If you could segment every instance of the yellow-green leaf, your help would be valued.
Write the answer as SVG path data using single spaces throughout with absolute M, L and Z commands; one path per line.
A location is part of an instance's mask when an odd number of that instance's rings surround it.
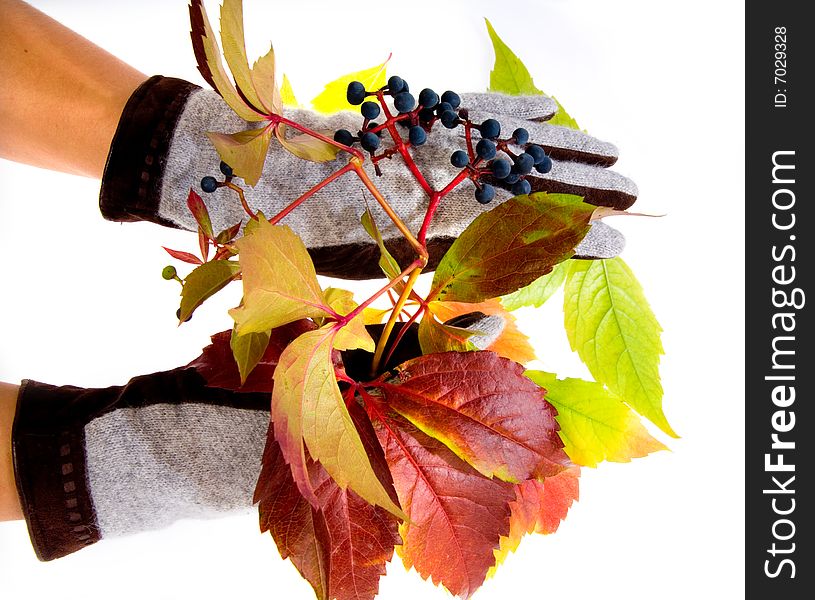
M 490 82 L 489 91 L 498 92 L 513 95 L 541 95 L 545 93 L 536 87 L 528 70 L 522 62 L 497 34 L 489 21 L 485 19 L 489 35 L 492 42 L 495 54 L 495 61 L 493 69 L 490 74 Z M 557 113 L 547 123 L 578 129 L 579 127 L 575 120 L 569 115 L 556 98 L 552 96 L 558 108 Z
M 327 313 L 321 290 L 312 261 L 302 241 L 288 226 L 271 224 L 264 220 L 259 220 L 252 231 L 236 242 L 242 273 L 244 294 L 242 305 L 229 311 L 235 321 L 238 334 L 243 335 L 249 332 L 264 332 L 301 318 L 325 316 Z
M 270 47 L 268 53 L 260 57 L 254 64 L 251 73 L 256 92 L 266 110 L 273 114 L 282 114 L 282 104 L 281 93 L 276 84 L 275 65 L 275 56 L 273 47 Z
M 664 353 L 660 337 L 662 330 L 649 306 L 639 282 L 621 257 L 611 259 L 571 261 L 564 291 L 565 326 L 571 346 L 587 366 L 595 380 L 605 385 L 615 394 L 669 435 L 677 437 L 664 415 L 662 404 L 663 392 L 659 372 L 660 355 Z
M 226 134 L 215 132 L 207 132 L 208 137 L 215 147 L 221 158 L 232 167 L 235 174 L 243 179 L 250 186 L 256 185 L 261 175 L 269 145 L 271 140 L 273 127 L 268 126 L 257 129 L 242 131 L 232 134 Z
M 260 332 L 258 333 L 252 332 L 239 336 L 233 328 L 230 344 L 239 371 L 241 384 L 245 383 L 248 376 L 263 356 L 269 344 L 271 331 Z
M 317 162 L 326 162 L 334 160 L 339 152 L 339 148 L 318 138 L 308 134 L 297 134 L 290 138 L 286 138 L 286 132 L 287 128 L 283 123 L 277 126 L 276 134 L 279 141 L 289 152 L 302 159 Z M 331 132 L 324 131 L 320 132 L 330 137 Z
M 375 240 L 380 250 L 380 258 L 378 264 L 385 275 L 391 280 L 397 278 L 402 270 L 398 263 L 385 246 L 384 242 L 370 209 L 366 207 L 365 211 L 361 217 L 361 223 L 366 232 Z M 398 284 L 394 287 L 399 294 L 404 286 Z
M 405 518 L 403 512 L 391 499 L 373 469 L 365 449 L 337 385 L 332 357 L 334 334 L 331 324 L 320 329 L 306 332 L 288 345 L 281 355 L 274 374 L 274 386 L 272 396 L 272 418 L 276 438 L 287 461 L 291 466 L 294 479 L 304 496 L 316 503 L 316 497 L 309 481 L 303 442 L 312 458 L 318 460 L 341 488 L 349 487 L 368 502 L 382 507 L 401 518 Z
M 284 106 L 299 107 L 299 103 L 295 95 L 290 81 L 284 72 L 280 89 L 281 99 Z
M 363 314 L 361 312 L 341 328 L 337 329 L 334 340 L 334 348 L 340 350 L 361 349 L 374 352 L 375 344 L 366 328 Z M 352 291 L 331 287 L 326 289 L 324 294 L 325 300 L 329 307 L 341 316 L 346 316 L 357 308 L 358 304 L 354 301 Z
M 568 268 L 569 260 L 556 264 L 551 272 L 538 278 L 530 284 L 510 294 L 506 295 L 501 298 L 501 303 L 508 311 L 513 311 L 524 306 L 530 306 L 539 307 L 551 297 L 563 284 Z
M 223 288 L 236 277 L 240 270 L 239 262 L 226 260 L 214 260 L 198 266 L 185 278 L 181 293 L 181 301 L 179 317 L 179 321 L 183 322 L 208 298 Z
M 205 9 L 201 0 L 193 0 L 190 9 L 191 19 L 193 30 L 192 34 L 194 46 L 198 45 L 203 52 L 208 71 L 215 89 L 238 116 L 248 121 L 257 121 L 262 119 L 262 115 L 252 108 L 241 98 L 224 67 L 221 58 L 221 54 L 211 25 Z
M 262 110 L 263 104 L 256 92 L 248 62 L 247 52 L 246 54 L 243 20 L 242 0 L 223 0 L 220 13 L 221 37 L 224 56 L 239 89 L 250 103 L 258 110 Z
M 326 85 L 324 90 L 312 100 L 312 107 L 317 111 L 323 113 L 332 113 L 344 110 L 358 110 L 348 102 L 346 96 L 348 84 L 352 81 L 361 81 L 367 90 L 376 90 L 384 86 L 386 82 L 386 60 L 382 64 L 366 69 L 344 75 Z
M 559 433 L 567 453 L 572 461 L 583 466 L 594 467 L 604 460 L 615 462 L 629 462 L 633 458 L 643 457 L 653 452 L 667 449 L 663 444 L 650 435 L 637 416 L 631 409 L 598 383 L 574 378 L 557 379 L 556 375 L 538 371 L 527 371 L 525 375 L 547 390 L 546 398 L 558 411 L 557 420 L 560 426 Z

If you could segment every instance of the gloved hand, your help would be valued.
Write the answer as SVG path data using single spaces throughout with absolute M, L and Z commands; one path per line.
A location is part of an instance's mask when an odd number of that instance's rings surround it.
M 251 509 L 269 425 L 270 394 L 261 391 L 239 392 L 210 386 L 233 387 L 241 382 L 228 345 L 230 332 L 221 333 L 226 354 L 214 362 L 219 369 L 215 375 L 200 358 L 184 368 L 136 377 L 125 385 L 99 389 L 86 389 L 70 386 L 59 387 L 25 380 L 19 391 L 12 433 L 15 478 L 30 538 L 39 559 L 46 561 L 64 556 L 100 540 L 164 527 L 181 518 L 210 518 Z M 384 367 L 388 369 L 420 354 L 415 324 Z M 363 378 L 369 373 L 371 354 L 358 350 L 342 354 L 347 373 Z M 257 390 L 270 385 L 271 378 L 256 377 L 262 386 L 253 385 L 253 373 L 244 388 Z M 292 339 L 301 332 L 294 323 L 289 327 Z M 369 331 L 377 338 L 383 327 L 374 325 Z
M 218 174 L 220 159 L 205 134 L 208 130 L 229 133 L 250 128 L 214 93 L 175 79 L 155 77 L 142 84 L 127 104 L 113 142 L 104 178 L 100 202 L 104 216 L 116 220 L 148 220 L 193 230 L 197 227 L 185 204 L 190 187 L 200 192 L 201 177 Z M 470 94 L 461 99 L 474 122 L 492 117 L 499 121 L 507 137 L 519 125 L 530 131 L 530 141 L 542 145 L 556 161 L 551 172 L 530 179 L 533 190 L 578 194 L 595 204 L 625 209 L 636 200 L 637 188 L 630 180 L 606 168 L 617 160 L 617 148 L 578 131 L 544 123 L 556 110 L 555 102 L 544 96 L 512 97 L 495 94 Z M 381 277 L 377 266 L 378 248 L 359 224 L 367 192 L 355 175 L 347 174 L 317 193 L 283 220 L 302 237 L 314 260 L 318 273 L 352 279 Z M 270 217 L 345 163 L 348 158 L 341 153 L 335 162 L 315 163 L 297 158 L 272 141 L 262 177 L 254 188 L 246 188 L 248 203 Z M 431 270 L 454 240 L 476 216 L 490 208 L 474 201 L 472 184 L 466 182 L 443 199 L 427 237 Z M 424 217 L 428 198 L 399 157 L 380 162 L 382 177 L 370 176 L 409 228 L 416 233 Z M 437 124 L 424 145 L 412 150 L 417 164 L 433 188 L 440 189 L 460 170 L 449 163 L 452 152 L 465 147 L 461 127 L 449 130 Z M 284 115 L 313 129 L 333 132 L 339 129 L 360 130 L 362 115 L 347 111 L 327 116 L 301 109 L 289 109 Z M 233 191 L 222 188 L 203 196 L 216 230 L 222 230 L 246 218 Z M 579 256 L 603 258 L 619 254 L 624 242 L 620 233 L 598 222 L 576 251 Z M 367 200 L 390 251 L 402 265 L 413 259 L 412 250 L 371 198 Z M 493 205 L 513 195 L 501 189 Z

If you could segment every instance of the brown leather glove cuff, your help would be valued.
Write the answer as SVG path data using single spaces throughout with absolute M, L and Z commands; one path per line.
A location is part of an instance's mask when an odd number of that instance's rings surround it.
M 86 476 L 84 428 L 89 415 L 104 409 L 119 393 L 120 387 L 92 390 L 87 390 L 70 386 L 57 387 L 27 380 L 22 383 L 18 396 L 17 408 L 12 431 L 12 445 L 14 469 L 18 492 L 34 550 L 40 560 L 47 561 L 67 555 L 95 542 L 100 539 Z
M 164 168 L 168 151 L 176 125 L 190 94 L 200 87 L 183 80 L 156 75 L 150 78 L 137 88 L 126 104 L 112 142 L 103 176 L 100 194 L 100 210 L 106 219 L 120 222 L 135 221 L 148 221 L 171 227 L 176 225 L 158 216 L 159 202 Z

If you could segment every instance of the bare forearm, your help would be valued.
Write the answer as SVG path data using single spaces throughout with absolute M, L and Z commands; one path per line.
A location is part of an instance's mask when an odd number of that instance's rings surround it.
M 11 436 L 19 386 L 4 383 L 0 382 L 0 521 L 16 520 L 24 518 L 23 516 L 15 483 L 12 460 L 11 443 Z
M 110 144 L 123 107 L 130 95 L 146 76 L 79 35 L 32 7 L 18 0 L 0 0 L 0 35 L 3 42 L 0 46 L 0 142 L 0 156 L 12 160 L 50 169 L 97 178 L 101 177 Z

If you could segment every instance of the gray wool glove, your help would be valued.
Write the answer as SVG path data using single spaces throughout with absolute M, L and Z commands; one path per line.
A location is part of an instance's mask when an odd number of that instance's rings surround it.
M 129 161 L 147 165 L 130 175 L 127 185 L 106 184 L 103 178 L 102 207 L 106 217 L 118 220 L 148 219 L 190 230 L 198 228 L 185 203 L 190 188 L 200 192 L 201 177 L 218 174 L 220 159 L 206 135 L 207 131 L 232 133 L 254 127 L 237 116 L 217 94 L 176 79 L 153 77 L 135 93 L 124 112 L 112 149 L 105 178 L 117 182 L 123 155 L 136 154 Z M 606 167 L 616 162 L 617 148 L 579 131 L 546 123 L 556 112 L 556 103 L 546 96 L 521 97 L 486 93 L 463 95 L 462 104 L 475 124 L 492 117 L 500 122 L 506 138 L 517 126 L 529 130 L 530 142 L 542 145 L 555 162 L 551 172 L 528 177 L 533 190 L 578 194 L 589 203 L 623 209 L 634 203 L 638 191 L 634 183 Z M 319 273 L 354 279 L 382 276 L 376 265 L 379 250 L 358 222 L 367 204 L 392 254 L 403 265 L 413 260 L 412 250 L 356 176 L 349 172 L 320 191 L 282 220 L 300 235 L 310 252 Z M 271 217 L 317 183 L 347 163 L 348 156 L 341 152 L 334 162 L 316 163 L 299 159 L 272 140 L 261 179 L 253 188 L 244 187 L 250 206 Z M 465 182 L 444 198 L 434 218 L 427 239 L 432 269 L 449 246 L 475 217 L 513 195 L 500 187 L 495 199 L 485 207 L 474 200 L 472 182 Z M 369 160 L 365 162 L 372 178 L 410 230 L 418 233 L 429 199 L 401 159 L 397 156 L 379 162 L 382 175 L 377 177 Z M 451 165 L 451 152 L 465 148 L 462 126 L 450 130 L 437 123 L 424 145 L 410 149 L 418 166 L 433 189 L 441 189 L 461 170 Z M 287 109 L 285 116 L 311 128 L 332 134 L 339 129 L 358 132 L 364 120 L 360 114 L 348 111 L 326 116 L 302 109 Z M 234 192 L 221 188 L 210 194 L 202 193 L 217 232 L 247 219 Z M 575 253 L 582 257 L 604 258 L 617 255 L 625 244 L 622 235 L 611 227 L 594 225 Z M 138 198 L 123 203 L 119 196 L 128 195 L 132 186 L 139 186 Z M 133 151 L 142 136 L 146 157 Z M 389 135 L 384 134 L 380 151 L 389 146 Z M 143 117 L 158 111 L 162 118 Z

